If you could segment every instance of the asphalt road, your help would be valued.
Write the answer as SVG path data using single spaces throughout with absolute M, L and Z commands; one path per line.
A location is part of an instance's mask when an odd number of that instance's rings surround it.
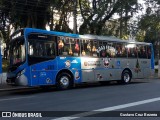
M 54 87 L 50 89 L 46 90 L 41 89 L 37 88 L 27 89 L 23 89 L 7 91 L 0 91 L 0 110 L 1 112 L 5 111 L 20 112 L 24 113 L 29 112 L 42 112 L 42 116 L 48 114 L 48 117 L 36 118 L 39 120 L 56 120 L 54 119 L 61 120 L 69 120 L 73 119 L 82 120 L 80 119 L 88 120 L 92 119 L 99 120 L 107 119 L 108 120 L 113 120 L 115 119 L 122 120 L 126 119 L 127 120 L 133 119 L 134 120 L 142 119 L 147 120 L 159 120 L 160 117 L 124 117 L 120 116 L 120 112 L 122 115 L 127 113 L 134 114 L 140 113 L 144 114 L 146 112 L 151 112 L 160 115 L 160 79 L 154 79 L 146 80 L 140 79 L 142 80 L 134 80 L 131 84 L 125 85 L 118 85 L 117 83 L 113 83 L 108 85 L 100 85 L 99 83 L 80 85 L 73 89 L 64 91 L 57 91 Z M 62 118 L 64 114 L 71 117 L 69 118 Z M 23 119 L 19 117 L 17 118 L 9 118 L 12 119 Z M 103 112 L 105 111 L 109 111 L 112 113 Z M 42 111 L 49 111 L 45 113 Z M 2 120 L 7 118 L 0 118 Z M 64 112 L 69 111 L 71 112 Z

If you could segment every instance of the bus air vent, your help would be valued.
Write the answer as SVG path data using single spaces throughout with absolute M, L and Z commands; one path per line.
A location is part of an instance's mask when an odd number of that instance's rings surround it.
M 54 70 L 54 65 L 48 65 L 48 70 Z

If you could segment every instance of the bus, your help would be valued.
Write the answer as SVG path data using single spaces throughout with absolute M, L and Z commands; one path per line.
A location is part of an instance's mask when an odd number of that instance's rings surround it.
M 113 37 L 90 35 L 86 34 L 86 35 L 73 34 L 61 32 L 44 30 L 31 28 L 26 28 L 15 31 L 11 36 L 9 47 L 10 61 L 7 74 L 7 83 L 11 85 L 26 86 L 42 86 L 53 85 L 57 86 L 57 88 L 62 90 L 70 88 L 77 84 L 91 82 L 103 82 L 115 80 L 120 83 L 129 84 L 132 78 L 146 78 L 153 74 L 154 70 L 154 56 L 153 47 L 151 43 L 129 41 L 120 39 Z

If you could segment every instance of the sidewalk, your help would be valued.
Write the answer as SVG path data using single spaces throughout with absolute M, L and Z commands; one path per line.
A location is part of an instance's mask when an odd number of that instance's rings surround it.
M 15 86 L 7 85 L 6 81 L 7 75 L 6 73 L 2 73 L 1 75 L 0 73 L 0 91 L 8 91 L 6 90 L 10 91 L 8 90 L 14 90 L 24 88 L 29 88 L 27 87 L 19 86 Z
M 0 86 L 5 85 L 6 85 L 6 81 L 7 75 L 6 77 L 7 74 L 6 73 L 2 73 L 1 75 L 0 73 Z
M 1 75 L 0 73 L 0 90 L 9 89 L 14 88 L 11 86 L 7 85 L 6 81 L 7 75 L 6 77 L 6 73 L 2 73 Z

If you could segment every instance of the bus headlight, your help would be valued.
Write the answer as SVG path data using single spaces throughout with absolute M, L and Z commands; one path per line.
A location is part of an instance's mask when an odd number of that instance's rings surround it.
M 18 78 L 23 74 L 24 74 L 26 70 L 24 69 L 22 70 L 18 73 L 16 78 Z

